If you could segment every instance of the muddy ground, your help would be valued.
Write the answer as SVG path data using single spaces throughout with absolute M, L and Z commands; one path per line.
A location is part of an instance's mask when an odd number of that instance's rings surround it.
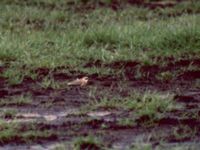
M 124 150 L 129 149 L 132 145 L 140 143 L 150 143 L 154 148 L 160 146 L 167 149 L 175 145 L 180 143 L 186 148 L 188 144 L 193 146 L 194 149 L 198 149 L 200 137 L 200 85 L 199 81 L 200 77 L 200 70 L 191 70 L 192 67 L 196 68 L 200 67 L 200 59 L 184 59 L 177 61 L 168 59 L 165 66 L 152 65 L 146 66 L 136 62 L 117 62 L 110 64 L 106 64 L 102 65 L 101 62 L 93 63 L 88 63 L 85 67 L 99 66 L 104 67 L 109 67 L 116 70 L 116 71 L 123 68 L 124 76 L 110 76 L 86 75 L 79 72 L 73 72 L 74 75 L 63 73 L 65 69 L 61 67 L 54 70 L 53 77 L 57 82 L 64 83 L 72 80 L 77 77 L 85 76 L 89 76 L 89 84 L 84 88 L 64 86 L 58 89 L 48 88 L 42 88 L 39 83 L 49 73 L 49 69 L 41 68 L 34 71 L 38 74 L 37 79 L 33 80 L 26 76 L 22 83 L 17 85 L 9 85 L 6 78 L 0 77 L 0 94 L 1 102 L 12 97 L 17 97 L 21 95 L 31 95 L 32 102 L 25 104 L 14 104 L 16 103 L 1 104 L 1 115 L 4 121 L 9 122 L 15 122 L 19 123 L 21 132 L 29 130 L 32 123 L 40 131 L 48 130 L 54 132 L 49 137 L 32 138 L 28 143 L 19 136 L 8 138 L 4 138 L 0 140 L 0 149 L 51 149 L 55 143 L 68 142 L 73 141 L 74 138 L 81 136 L 93 135 L 101 138 L 105 147 Z M 170 112 L 166 112 L 164 116 L 154 120 L 145 116 L 135 119 L 134 118 L 134 110 L 126 110 L 115 108 L 98 108 L 92 111 L 82 113 L 79 109 L 94 99 L 100 99 L 106 92 L 108 97 L 114 97 L 117 95 L 123 98 L 128 96 L 134 90 L 138 90 L 141 92 L 148 90 L 166 93 L 174 93 L 174 101 L 182 106 Z M 124 118 L 134 119 L 134 123 L 126 125 L 119 124 L 119 120 Z M 163 78 L 161 79 L 156 76 L 162 72 L 170 72 L 173 76 L 169 78 Z M 16 113 L 13 115 L 3 113 L 5 109 L 15 109 Z M 138 77 L 138 72 L 136 71 L 139 66 L 142 76 Z M 97 92 L 91 96 L 91 90 L 95 88 Z M 4 67 L 0 67 L 1 73 L 7 69 Z M 174 131 L 181 136 L 175 135 Z
M 29 131 L 51 131 L 47 136 L 28 136 L 25 138 L 19 134 L 8 137 L 4 136 L 0 136 L 0 149 L 16 150 L 17 149 L 23 150 L 30 149 L 40 150 L 53 149 L 60 143 L 64 143 L 64 149 L 72 149 L 74 139 L 78 137 L 85 137 L 92 135 L 101 139 L 102 147 L 95 147 L 95 145 L 89 144 L 82 145 L 82 149 L 86 148 L 91 149 L 100 149 L 103 147 L 121 150 L 137 148 L 138 145 L 147 146 L 149 143 L 151 148 L 170 149 L 178 145 L 183 149 L 199 149 L 200 131 L 200 58 L 186 58 L 179 60 L 172 58 L 166 58 L 159 61 L 166 63 L 163 65 L 156 64 L 146 65 L 133 61 L 127 61 L 114 62 L 110 64 L 104 64 L 100 61 L 90 62 L 83 67 L 87 68 L 94 67 L 108 68 L 112 69 L 116 72 L 123 72 L 123 74 L 104 76 L 96 74 L 89 74 L 68 70 L 65 66 L 57 68 L 52 71 L 47 68 L 40 68 L 32 71 L 38 75 L 35 80 L 26 75 L 22 83 L 15 85 L 9 84 L 8 79 L 1 76 L 9 67 L 4 66 L 0 66 L 0 115 L 2 120 L 9 124 L 16 123 L 20 126 L 17 128 L 21 133 Z M 173 100 L 180 106 L 169 112 L 165 112 L 163 116 L 153 119 L 147 116 L 136 116 L 134 110 L 128 110 L 117 108 L 104 107 L 94 108 L 94 110 L 82 111 L 82 108 L 94 101 L 99 101 L 104 97 L 111 98 L 115 97 L 126 98 L 135 90 L 140 92 L 151 91 L 155 91 L 161 93 L 170 93 L 174 95 Z M 65 4 L 80 12 L 96 9 L 96 7 L 108 7 L 116 10 L 123 9 L 124 5 L 120 5 L 116 0 L 112 3 L 108 5 L 101 3 L 97 5 L 89 4 L 74 6 L 74 3 Z M 129 4 L 144 6 L 151 9 L 168 7 L 172 7 L 180 1 L 162 3 L 158 2 L 148 3 L 144 3 L 140 1 L 129 0 Z M 50 9 L 58 9 L 69 8 L 64 5 L 62 6 L 50 5 L 43 3 L 33 3 L 29 1 L 20 2 L 16 0 L 16 4 L 22 5 L 28 5 Z M 67 82 L 83 76 L 89 76 L 89 83 L 86 87 L 67 86 Z M 56 87 L 44 87 L 41 83 L 49 74 L 56 83 L 62 86 Z M 14 100 L 21 96 L 30 97 L 31 102 L 17 102 Z M 35 24 L 39 28 L 44 23 L 27 21 L 27 24 Z M 125 124 L 119 122 L 124 119 L 128 119 L 129 123 Z M 4 127 L 0 124 L 0 131 L 4 131 Z M 180 14 L 169 14 L 169 16 L 175 16 Z M 7 103 L 4 101 L 12 101 Z M 190 13 L 190 10 L 185 11 Z

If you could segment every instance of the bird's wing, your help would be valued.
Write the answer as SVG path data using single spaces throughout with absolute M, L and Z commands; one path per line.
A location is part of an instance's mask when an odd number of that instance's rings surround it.
M 80 85 L 81 84 L 79 79 L 76 79 L 76 80 L 69 82 L 68 85 Z

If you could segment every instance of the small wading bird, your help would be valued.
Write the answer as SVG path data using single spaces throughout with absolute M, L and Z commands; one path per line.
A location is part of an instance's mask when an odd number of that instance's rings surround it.
M 79 79 L 78 78 L 75 80 L 68 83 L 67 85 L 72 86 L 81 86 L 81 87 L 85 86 L 88 82 L 88 77 L 83 77 Z

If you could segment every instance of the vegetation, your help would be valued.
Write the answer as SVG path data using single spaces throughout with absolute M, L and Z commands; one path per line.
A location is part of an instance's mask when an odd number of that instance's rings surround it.
M 14 119 L 15 115 L 16 115 L 17 111 L 16 109 L 6 109 L 5 111 L 4 109 L 2 116 L 3 118 L 7 118 Z
M 83 13 L 67 13 L 62 9 L 56 9 L 52 11 L 48 9 L 48 3 L 60 5 L 65 1 L 54 2 L 56 1 L 44 1 L 46 10 L 39 7 L 34 7 L 27 2 L 27 6 L 16 5 L 20 1 L 8 2 L 2 1 L 0 7 L 2 18 L 0 24 L 1 34 L 0 51 L 0 59 L 3 65 L 10 64 L 2 76 L 9 78 L 10 83 L 20 83 L 26 75 L 34 79 L 38 76 L 33 72 L 37 68 L 46 67 L 52 69 L 60 66 L 64 66 L 75 71 L 81 70 L 86 73 L 102 73 L 96 68 L 85 69 L 84 65 L 92 61 L 100 60 L 104 63 L 113 62 L 119 60 L 138 60 L 142 62 L 152 62 L 157 63 L 151 58 L 162 56 L 172 56 L 177 59 L 186 53 L 190 54 L 199 53 L 199 46 L 200 28 L 198 24 L 200 23 L 199 15 L 192 15 L 184 14 L 175 18 L 171 17 L 164 18 L 155 16 L 156 12 L 153 11 L 151 17 L 148 9 L 133 7 L 120 10 L 115 12 L 110 9 L 103 8 Z M 178 12 L 179 6 L 170 8 Z M 197 1 L 194 6 L 197 7 L 200 5 Z M 139 14 L 144 15 L 137 18 Z M 184 6 L 191 7 L 190 4 Z M 144 20 L 140 17 L 147 18 Z M 111 73 L 109 69 L 107 72 Z
M 186 1 L 130 0 L 0 0 L 0 107 L 2 108 L 0 126 L 0 144 L 15 143 L 23 143 L 30 144 L 47 140 L 62 141 L 55 149 L 73 149 L 77 150 L 113 148 L 119 141 L 123 137 L 125 142 L 120 149 L 125 149 L 127 143 L 129 144 L 127 148 L 152 150 L 156 144 L 158 149 L 162 149 L 162 143 L 188 141 L 199 137 L 199 104 L 200 72 L 199 66 L 200 54 L 200 1 L 196 0 Z M 83 76 L 90 77 L 87 85 L 83 87 L 67 86 L 68 81 Z M 146 136 L 148 132 L 148 137 L 137 143 L 137 134 Z M 132 144 L 130 133 L 134 133 L 134 141 Z M 178 144 L 173 149 L 183 149 Z M 27 112 L 31 115 L 22 115 Z
M 10 142 L 18 142 L 16 141 L 23 143 L 30 143 L 39 139 L 47 139 L 56 138 L 56 134 L 48 130 L 40 131 L 35 130 L 30 128 L 29 126 L 29 130 L 26 130 L 22 132 L 21 130 L 24 130 L 20 124 L 16 123 L 9 123 L 2 121 L 0 123 L 1 130 L 0 131 L 0 143 L 2 144 Z
M 84 106 L 83 110 L 88 110 L 86 111 L 97 109 L 102 107 L 105 108 L 118 108 L 128 110 L 132 110 L 136 111 L 137 115 L 140 116 L 148 116 L 153 119 L 161 117 L 165 112 L 173 110 L 176 106 L 176 105 L 173 101 L 173 95 L 167 94 L 163 94 L 156 92 L 152 92 L 146 91 L 145 93 L 141 93 L 136 91 L 134 92 L 132 92 L 131 95 L 125 98 L 115 98 L 111 99 L 105 98 L 98 100 L 93 100 L 88 106 Z M 127 120 L 125 121 L 125 120 L 123 121 L 128 122 Z M 131 119 L 130 122 L 132 122 Z
M 29 95 L 25 96 L 26 95 L 22 95 L 18 96 L 12 97 L 8 99 L 1 99 L 0 102 L 0 106 L 4 106 L 15 105 L 21 106 L 29 104 L 31 104 L 32 100 L 30 96 Z
M 103 150 L 102 145 L 98 139 L 97 138 L 90 135 L 91 136 L 83 137 L 78 137 L 78 138 L 74 140 L 74 148 L 75 150 L 90 149 L 101 150 L 102 148 Z

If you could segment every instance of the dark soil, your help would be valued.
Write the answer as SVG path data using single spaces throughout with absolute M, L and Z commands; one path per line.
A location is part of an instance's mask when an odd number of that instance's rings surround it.
M 38 79 L 32 80 L 27 76 L 22 83 L 17 85 L 11 85 L 7 83 L 7 79 L 0 77 L 0 98 L 2 99 L 30 94 L 33 100 L 30 104 L 24 105 L 9 105 L 1 106 L 1 110 L 8 109 L 16 109 L 18 114 L 22 114 L 15 117 L 18 119 L 35 119 L 35 121 L 20 122 L 23 132 L 30 130 L 30 124 L 34 124 L 35 128 L 40 131 L 49 130 L 55 133 L 45 138 L 41 137 L 30 140 L 33 143 L 45 143 L 53 141 L 69 141 L 79 136 L 85 136 L 92 134 L 102 138 L 105 146 L 110 147 L 114 147 L 118 144 L 119 149 L 123 149 L 132 144 L 141 138 L 145 141 L 150 142 L 155 146 L 159 145 L 161 140 L 169 144 L 172 143 L 195 142 L 200 139 L 200 86 L 196 84 L 200 78 L 200 74 L 199 70 L 181 70 L 181 68 L 187 68 L 192 65 L 196 67 L 200 67 L 200 59 L 186 59 L 178 61 L 168 60 L 167 65 L 163 66 L 151 65 L 153 66 L 144 66 L 137 62 L 115 62 L 111 64 L 103 64 L 99 61 L 94 63 L 88 63 L 85 67 L 99 66 L 104 67 L 109 67 L 116 70 L 123 69 L 125 76 L 106 76 L 88 75 L 89 79 L 89 84 L 85 87 L 70 87 L 66 86 L 57 89 L 49 88 L 45 89 L 40 86 L 41 79 L 49 74 L 49 70 L 44 68 L 37 69 Z M 87 104 L 94 99 L 98 100 L 105 96 L 111 97 L 118 96 L 123 98 L 128 96 L 134 90 L 138 90 L 142 92 L 149 90 L 161 92 L 169 92 L 175 94 L 174 101 L 183 106 L 170 112 L 166 112 L 165 115 L 152 121 L 152 117 L 142 116 L 136 120 L 133 124 L 125 125 L 120 124 L 118 120 L 125 118 L 134 119 L 133 111 L 121 110 L 118 108 L 101 108 L 97 111 L 107 111 L 112 112 L 108 115 L 92 117 L 86 113 L 80 113 L 80 108 Z M 54 80 L 60 82 L 67 82 L 77 77 L 86 76 L 85 74 L 77 73 L 72 76 L 64 73 L 60 73 L 64 68 L 60 67 L 53 72 Z M 16 138 L 12 138 L 0 141 L 2 145 L 15 143 L 16 144 L 27 143 L 20 136 Z M 163 72 L 171 72 L 173 76 L 168 79 L 157 78 L 157 75 Z M 97 89 L 93 97 L 89 94 L 93 87 Z M 142 75 L 137 78 L 137 67 Z M 39 114 L 36 116 L 30 116 L 26 117 L 25 114 Z M 50 115 L 57 116 L 52 120 Z M 1 73 L 7 68 L 1 68 Z M 8 121 L 13 119 L 5 118 Z M 149 139 L 147 135 L 152 135 Z M 124 81 L 122 86 L 121 80 Z
M 115 11 L 120 10 L 126 8 L 127 5 L 132 6 L 136 6 L 148 8 L 148 9 L 153 10 L 161 8 L 162 9 L 173 7 L 177 5 L 177 4 L 185 1 L 187 0 L 173 0 L 169 1 L 161 0 L 150 1 L 148 2 L 144 0 L 129 0 L 125 1 L 117 0 L 112 0 L 111 2 L 107 3 L 100 0 L 94 1 L 86 0 L 84 3 L 84 0 L 81 2 L 77 3 L 73 0 L 64 2 L 52 3 L 39 2 L 26 0 L 17 0 L 13 1 L 9 0 L 4 0 L 0 3 L 5 4 L 13 4 L 23 6 L 34 7 L 46 9 L 50 10 L 50 11 L 55 9 L 60 10 L 74 10 L 82 13 L 102 7 L 113 9 Z M 178 16 L 182 14 L 183 12 L 177 12 L 177 14 L 172 14 L 170 13 L 167 15 L 172 16 Z M 188 10 L 184 10 L 184 12 L 190 13 L 193 13 L 193 10 L 190 8 L 186 9 Z M 197 10 L 197 13 L 199 13 L 199 10 Z

